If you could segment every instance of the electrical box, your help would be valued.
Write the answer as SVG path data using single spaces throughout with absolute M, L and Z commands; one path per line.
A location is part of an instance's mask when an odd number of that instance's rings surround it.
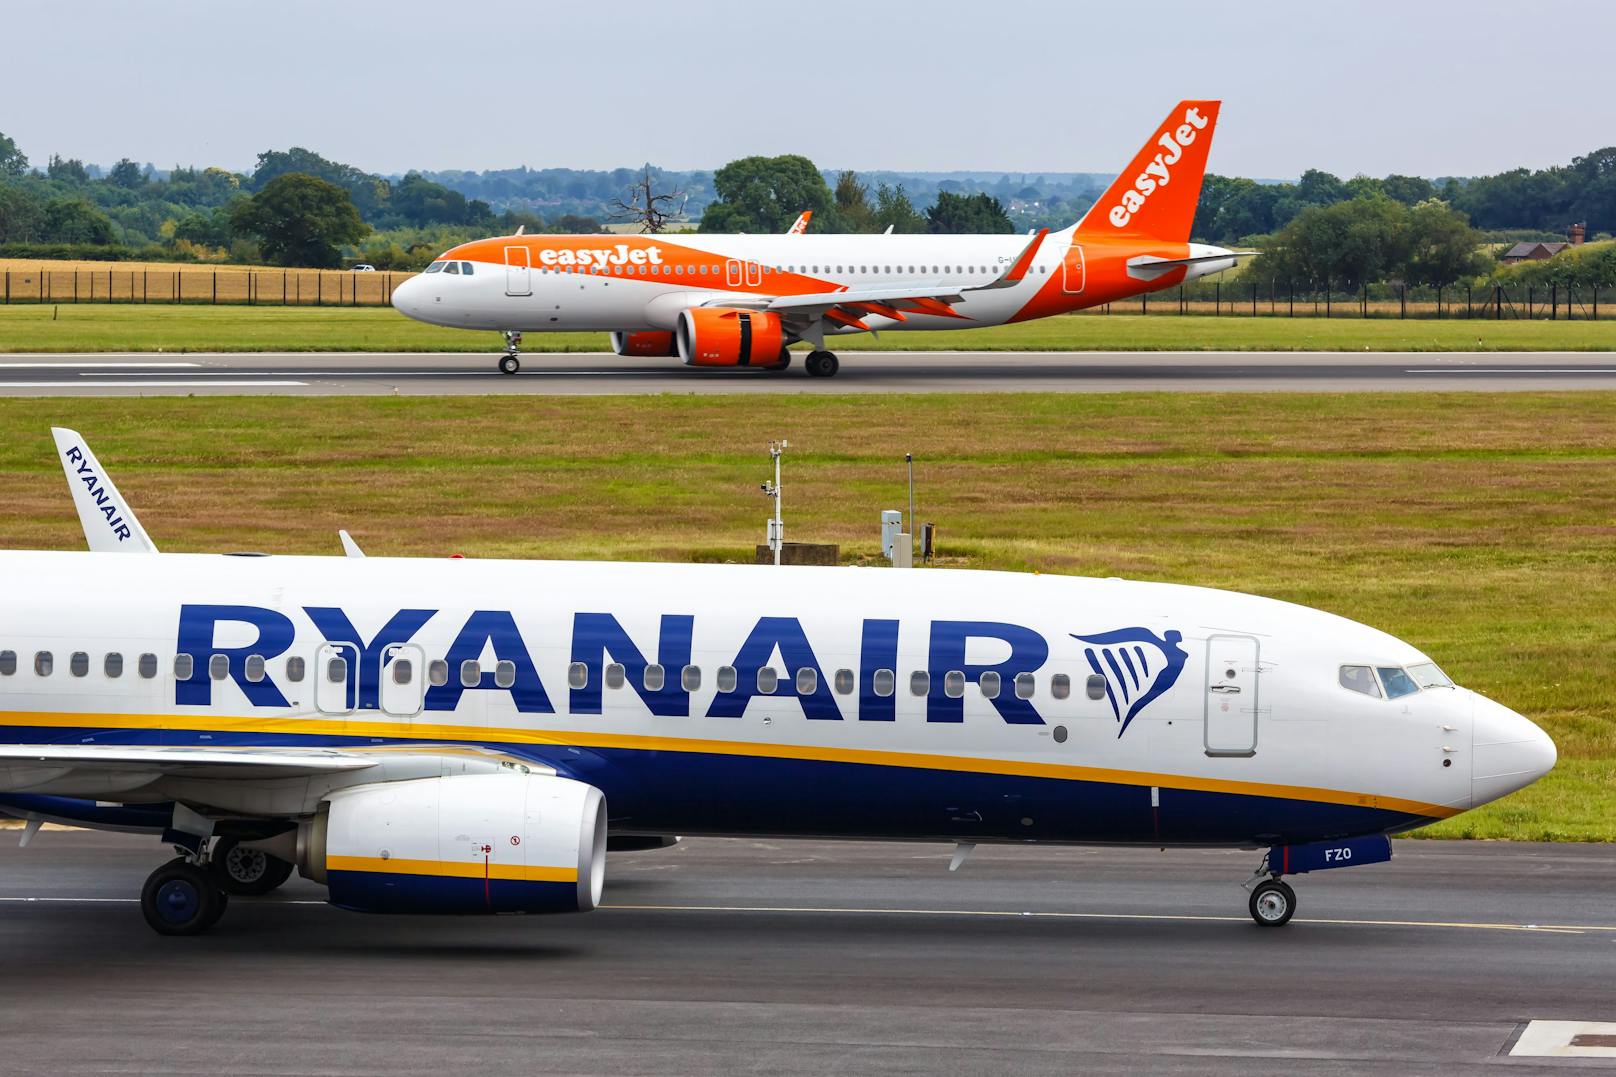
M 901 510 L 884 510 L 881 514 L 881 528 L 882 550 L 883 556 L 890 559 L 894 556 L 894 550 L 898 540 L 897 536 L 902 532 L 902 522 L 903 518 Z

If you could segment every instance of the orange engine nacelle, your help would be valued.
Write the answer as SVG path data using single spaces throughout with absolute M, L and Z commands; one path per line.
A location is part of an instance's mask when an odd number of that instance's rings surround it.
M 779 365 L 785 345 L 780 316 L 771 313 L 723 308 L 693 308 L 680 312 L 676 333 L 679 356 L 685 364 L 696 366 L 746 366 L 773 367 Z
M 631 332 L 615 331 L 610 334 L 611 344 L 614 352 L 619 356 L 634 357 L 677 357 L 679 353 L 672 332 Z

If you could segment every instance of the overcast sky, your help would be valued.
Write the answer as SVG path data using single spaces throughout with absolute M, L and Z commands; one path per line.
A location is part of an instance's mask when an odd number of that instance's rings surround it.
M 991 0 L 882 4 L 876 0 L 795 2 L 507 0 L 279 0 L 274 4 L 210 0 L 76 0 L 75 4 L 7 3 L 1 10 L 8 47 L 0 127 L 40 166 L 53 153 L 105 164 L 127 155 L 143 161 L 250 168 L 259 150 L 300 145 L 371 171 L 520 166 L 713 168 L 743 154 L 805 153 L 823 168 L 1116 172 L 1180 97 L 1220 97 L 1225 103 L 1210 168 L 1226 174 L 1289 179 L 1310 166 L 1350 174 L 1469 175 L 1559 163 L 1616 140 L 1616 102 L 1607 58 L 1616 34 L 1613 0 L 1184 3 Z

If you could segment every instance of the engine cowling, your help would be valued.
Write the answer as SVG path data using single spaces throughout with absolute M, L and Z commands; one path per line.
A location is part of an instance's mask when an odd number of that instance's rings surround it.
M 598 906 L 604 883 L 607 814 L 601 791 L 576 780 L 547 775 L 504 773 L 451 776 L 369 784 L 333 792 L 321 814 L 299 834 L 299 865 L 304 875 L 327 884 L 331 904 L 360 912 L 430 914 L 546 913 L 589 911 Z
M 723 308 L 691 308 L 680 312 L 675 333 L 679 356 L 685 364 L 695 366 L 748 366 L 771 367 L 778 365 L 784 345 L 784 333 L 779 316 L 772 313 Z
M 632 357 L 677 357 L 679 353 L 673 332 L 660 332 L 656 331 L 634 332 L 615 331 L 609 334 L 614 353 L 619 356 Z

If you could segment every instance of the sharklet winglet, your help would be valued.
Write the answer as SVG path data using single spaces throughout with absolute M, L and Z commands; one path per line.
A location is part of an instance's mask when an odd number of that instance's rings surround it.
M 158 551 L 128 504 L 80 434 L 68 428 L 52 428 L 52 433 L 89 548 L 93 552 L 154 553 Z

